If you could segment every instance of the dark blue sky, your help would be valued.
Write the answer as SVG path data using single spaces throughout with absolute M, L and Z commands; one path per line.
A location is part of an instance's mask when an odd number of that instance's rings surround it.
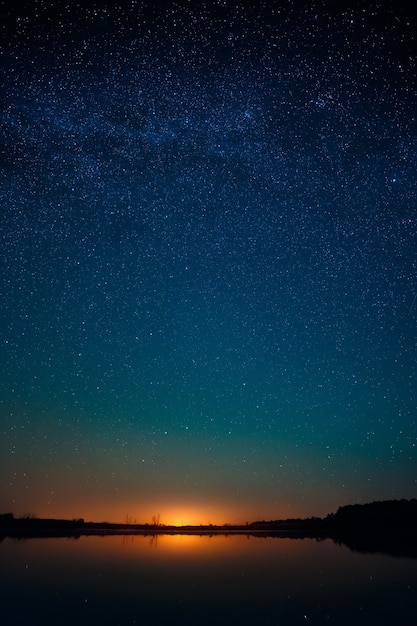
M 371 2 L 127 2 L 80 6 L 57 2 L 2 3 L 1 111 L 1 310 L 0 387 L 2 484 L 0 510 L 120 521 L 128 515 L 147 522 L 158 511 L 162 521 L 219 522 L 325 514 L 346 503 L 416 496 L 417 464 L 416 368 L 417 264 L 416 155 L 416 20 L 401 3 Z

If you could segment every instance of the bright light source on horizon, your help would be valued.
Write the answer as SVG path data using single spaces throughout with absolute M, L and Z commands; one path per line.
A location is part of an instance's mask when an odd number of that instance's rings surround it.
M 213 520 L 209 518 L 206 510 L 202 510 L 201 508 L 185 507 L 180 506 L 174 507 L 176 506 L 167 508 L 161 512 L 159 519 L 160 525 L 175 526 L 202 525 L 207 525 L 211 523 L 216 524 L 218 523 L 218 515 L 213 515 Z

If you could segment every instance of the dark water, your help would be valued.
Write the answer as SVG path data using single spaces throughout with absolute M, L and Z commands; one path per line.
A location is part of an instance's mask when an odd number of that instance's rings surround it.
M 271 625 L 315 624 L 356 625 L 417 624 L 417 560 L 378 554 L 363 554 L 335 544 L 330 540 L 267 538 L 239 536 L 164 536 L 124 536 L 67 538 L 5 539 L 0 543 L 0 622 L 4 625 L 102 625 L 153 624 Z

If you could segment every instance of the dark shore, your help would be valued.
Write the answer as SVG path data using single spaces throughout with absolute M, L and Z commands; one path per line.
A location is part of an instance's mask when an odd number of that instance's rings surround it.
M 323 518 L 292 519 L 268 521 L 258 521 L 242 525 L 225 525 L 171 526 L 159 524 L 126 524 L 86 522 L 82 519 L 67 520 L 30 517 L 16 518 L 10 513 L 0 515 L 0 541 L 7 537 L 18 539 L 61 537 L 77 539 L 84 536 L 137 535 L 147 536 L 164 535 L 190 535 L 205 536 L 228 535 L 242 535 L 261 538 L 265 537 L 324 540 L 329 539 L 352 550 L 367 553 L 381 553 L 417 559 L 417 499 L 407 500 L 377 502 L 361 505 L 347 505 Z

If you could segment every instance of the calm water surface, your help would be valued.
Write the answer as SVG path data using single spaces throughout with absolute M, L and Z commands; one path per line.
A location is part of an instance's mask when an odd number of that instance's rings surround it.
M 330 540 L 267 538 L 239 536 L 162 536 L 121 536 L 29 539 L 21 540 L 6 538 L 0 544 L 0 573 L 1 623 L 5 625 L 61 625 L 194 624 L 231 625 L 353 624 L 404 625 L 417 623 L 417 560 L 376 554 L 363 554 L 335 544 Z

